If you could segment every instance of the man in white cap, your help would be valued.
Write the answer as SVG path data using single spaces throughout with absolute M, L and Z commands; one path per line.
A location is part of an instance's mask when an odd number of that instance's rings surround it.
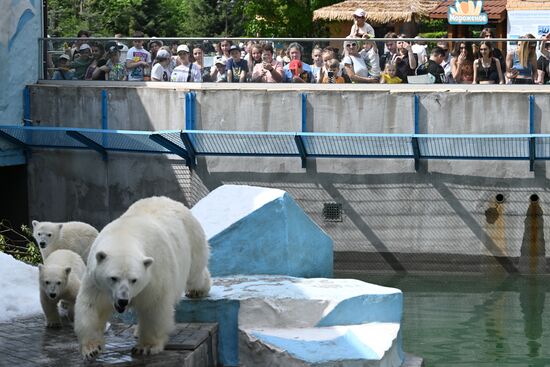
M 74 75 L 74 79 L 84 80 L 85 75 L 87 69 L 93 61 L 91 57 L 91 47 L 86 43 L 82 43 L 79 48 L 79 57 L 75 59 L 71 66 L 75 69 Z
M 370 38 L 375 36 L 375 32 L 372 26 L 366 22 L 366 13 L 363 9 L 359 8 L 353 13 L 354 23 L 351 29 L 349 36 L 351 38 Z
M 172 71 L 170 80 L 173 82 L 202 82 L 201 70 L 199 66 L 189 61 L 190 48 L 186 45 L 182 44 L 177 47 L 177 53 L 180 63 L 176 68 Z

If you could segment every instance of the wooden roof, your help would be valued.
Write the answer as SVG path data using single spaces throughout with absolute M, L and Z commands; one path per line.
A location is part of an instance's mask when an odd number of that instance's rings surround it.
M 483 12 L 486 12 L 490 21 L 499 22 L 505 19 L 506 17 L 507 0 L 485 0 L 483 3 Z M 447 0 L 439 2 L 438 6 L 433 9 L 429 14 L 430 18 L 441 19 L 447 19 L 448 15 L 448 7 L 455 4 L 455 0 Z
M 507 0 L 506 10 L 550 10 L 550 1 L 532 0 L 528 1 L 524 0 Z
M 344 21 L 353 21 L 353 11 L 359 8 L 365 10 L 367 23 L 374 24 L 398 23 L 416 21 L 423 17 L 428 17 L 430 11 L 441 1 L 435 0 L 391 0 L 381 1 L 367 0 L 363 1 L 347 0 L 340 3 L 318 9 L 313 12 L 313 20 Z

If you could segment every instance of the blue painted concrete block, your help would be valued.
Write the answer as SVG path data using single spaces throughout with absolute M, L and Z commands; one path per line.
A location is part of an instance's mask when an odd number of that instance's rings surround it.
M 271 201 L 237 221 L 209 239 L 211 250 L 209 269 L 213 276 L 223 276 L 240 274 L 249 275 L 257 274 L 278 275 L 287 275 L 299 277 L 331 277 L 333 273 L 333 241 L 317 224 L 313 222 L 288 194 L 283 195 Z

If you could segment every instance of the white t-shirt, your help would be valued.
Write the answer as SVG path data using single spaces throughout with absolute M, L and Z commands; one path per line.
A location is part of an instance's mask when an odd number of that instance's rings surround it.
M 170 81 L 171 75 L 170 69 L 169 68 L 169 64 L 165 69 L 160 63 L 156 63 L 153 67 L 152 69 L 151 76 L 152 80 L 159 81 Z
M 358 27 L 356 23 L 354 23 L 350 31 L 350 32 L 349 36 L 353 38 L 361 37 L 364 34 L 368 34 L 371 38 L 376 36 L 375 35 L 375 31 L 373 27 L 369 24 L 365 22 L 365 23 L 362 27 Z
M 146 50 L 142 48 L 143 49 L 137 49 L 133 47 L 128 50 L 126 62 L 130 61 L 135 62 L 141 61 L 145 61 L 150 64 L 152 62 L 151 58 L 151 54 Z M 128 69 L 128 81 L 144 81 L 144 68 L 140 66 L 132 69 Z
M 173 82 L 187 82 L 189 74 L 189 66 L 191 65 L 192 68 L 191 73 L 191 78 L 188 80 L 191 82 L 201 82 L 202 78 L 200 68 L 201 67 L 194 63 L 187 65 L 180 65 L 175 68 L 172 73 L 170 80 Z
M 379 55 L 375 48 L 373 47 L 367 51 L 364 49 L 360 51 L 360 56 L 364 59 L 370 76 L 380 77 L 381 72 L 379 60 Z
M 348 55 L 344 57 L 343 62 L 346 65 L 352 65 L 354 73 L 359 76 L 368 77 L 369 75 L 368 69 L 365 62 L 361 56 Z

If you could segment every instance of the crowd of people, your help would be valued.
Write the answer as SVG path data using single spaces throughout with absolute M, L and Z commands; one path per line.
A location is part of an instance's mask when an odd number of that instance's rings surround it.
M 104 44 L 85 40 L 91 36 L 86 30 L 79 32 L 77 41 L 70 46 L 65 44 L 63 53 L 57 58 L 57 65 L 52 67 L 50 77 L 56 80 L 95 80 L 177 82 L 222 82 L 235 83 L 252 82 L 275 83 L 324 83 L 331 84 L 354 83 L 447 83 L 470 84 L 550 84 L 550 33 L 537 40 L 533 35 L 528 34 L 519 39 L 516 49 L 505 54 L 490 41 L 494 36 L 491 29 L 487 28 L 480 33 L 481 42 L 455 42 L 440 40 L 431 50 L 423 41 L 406 42 L 407 35 L 390 32 L 385 35 L 385 43 L 378 44 L 370 39 L 374 37 L 374 29 L 366 21 L 366 12 L 358 8 L 354 13 L 354 23 L 341 51 L 337 48 L 313 46 L 308 64 L 302 44 L 294 42 L 277 52 L 271 42 L 257 42 L 250 41 L 245 44 L 236 44 L 227 39 L 212 45 L 212 50 L 205 50 L 205 43 L 193 45 L 177 44 L 165 45 L 162 40 L 154 38 L 147 42 L 142 39 L 145 35 L 138 31 L 133 33 L 132 48 L 115 39 Z M 205 55 L 211 51 L 216 55 L 213 61 L 206 66 Z

